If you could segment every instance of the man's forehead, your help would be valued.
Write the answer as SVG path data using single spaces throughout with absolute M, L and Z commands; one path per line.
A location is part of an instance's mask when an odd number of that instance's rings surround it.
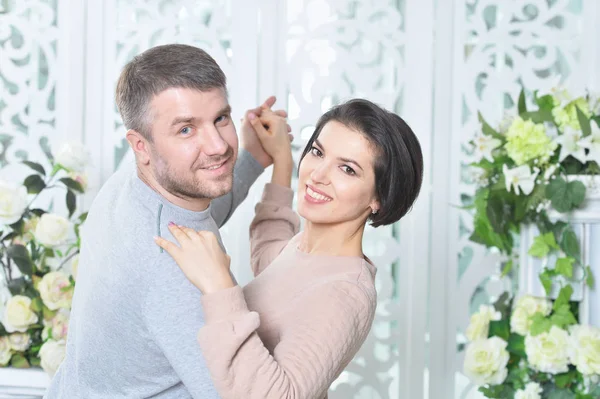
M 169 88 L 154 96 L 150 104 L 152 113 L 158 117 L 168 116 L 172 117 L 186 115 L 192 116 L 196 118 L 211 117 L 215 114 L 230 109 L 226 93 L 223 88 L 216 88 L 205 91 L 185 88 Z

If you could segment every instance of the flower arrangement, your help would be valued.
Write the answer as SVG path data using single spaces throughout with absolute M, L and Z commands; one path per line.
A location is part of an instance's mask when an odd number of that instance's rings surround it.
M 527 252 L 529 256 L 544 259 L 545 265 L 539 277 L 548 298 L 541 298 L 526 295 L 516 299 L 506 291 L 492 306 L 482 305 L 472 317 L 465 334 L 469 342 L 465 351 L 464 371 L 486 397 L 523 399 L 560 398 L 592 399 L 600 397 L 600 328 L 578 324 L 578 303 L 572 300 L 573 284 L 586 284 L 593 288 L 594 280 L 590 266 L 582 264 L 578 239 L 568 220 L 568 213 L 582 205 L 587 194 L 581 175 L 600 175 L 600 99 L 591 95 L 573 96 L 565 90 L 553 90 L 550 94 L 540 95 L 533 93 L 534 110 L 528 110 L 524 91 L 519 95 L 516 115 L 505 117 L 498 129 L 494 129 L 479 115 L 481 129 L 472 142 L 479 160 L 471 165 L 477 173 L 476 181 L 477 189 L 470 208 L 474 210 L 474 227 L 470 240 L 505 255 L 502 275 L 513 273 L 513 267 L 518 261 L 515 245 L 522 224 L 535 225 L 540 232 Z M 575 277 L 577 267 L 583 271 L 581 280 Z M 566 216 L 557 218 L 549 216 L 550 212 Z
M 22 185 L 0 180 L 0 265 L 5 299 L 0 295 L 0 365 L 21 368 L 40 366 L 52 376 L 65 356 L 65 341 L 68 329 L 69 313 L 77 271 L 79 249 L 80 245 L 79 230 L 88 213 L 77 214 L 77 196 L 84 193 L 87 184 L 84 172 L 87 157 L 81 145 L 67 144 L 53 157 L 50 152 L 46 152 L 52 169 L 49 174 L 41 164 L 23 160 L 24 165 L 35 172 L 25 178 Z M 48 210 L 32 207 L 42 192 L 53 194 L 50 190 L 65 190 L 68 218 Z

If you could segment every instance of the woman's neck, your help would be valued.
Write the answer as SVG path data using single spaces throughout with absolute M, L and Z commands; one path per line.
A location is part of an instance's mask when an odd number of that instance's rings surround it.
M 304 229 L 300 238 L 299 249 L 303 252 L 314 254 L 340 256 L 354 256 L 363 257 L 362 246 L 362 242 L 364 230 L 364 225 L 358 227 L 347 224 L 339 224 L 335 225 L 327 224 L 320 224 L 306 221 Z

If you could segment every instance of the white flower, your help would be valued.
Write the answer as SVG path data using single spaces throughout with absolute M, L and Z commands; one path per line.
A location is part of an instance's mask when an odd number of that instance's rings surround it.
M 28 349 L 31 343 L 31 336 L 27 333 L 13 333 L 8 336 L 10 346 L 12 350 L 19 352 L 23 352 Z
M 584 325 L 576 325 L 571 327 L 570 331 L 571 343 L 571 350 L 570 357 L 572 364 L 574 364 L 579 372 L 585 375 L 600 375 L 600 328 Z
M 45 342 L 40 349 L 39 354 L 42 368 L 52 377 L 56 372 L 64 359 L 66 351 L 65 343 L 52 340 L 48 340 L 50 341 Z
M 73 289 L 67 275 L 59 271 L 52 271 L 54 272 L 47 273 L 41 280 L 38 285 L 38 289 L 43 302 L 49 310 L 56 310 L 60 308 L 70 309 L 73 295 Z
M 50 247 L 54 247 L 62 244 L 67 240 L 70 229 L 70 222 L 62 216 L 47 213 L 42 215 L 36 226 L 34 235 L 37 241 L 38 241 L 45 246 Z
M 534 382 L 530 382 L 526 384 L 526 385 L 524 390 L 518 390 L 515 395 L 513 399 L 542 399 L 541 395 L 543 391 L 542 387 L 538 383 Z
M 566 127 L 564 133 L 558 136 L 555 140 L 556 143 L 561 145 L 561 148 L 559 158 L 559 162 L 562 162 L 566 157 L 570 155 L 581 162 L 586 163 L 585 149 L 582 144 L 582 132 L 571 128 L 572 127 Z
M 516 194 L 519 194 L 519 188 L 523 194 L 528 195 L 532 192 L 535 185 L 535 179 L 540 171 L 536 169 L 532 175 L 529 165 L 523 165 L 509 170 L 505 163 L 503 166 L 503 172 L 505 179 L 506 190 L 510 192 L 512 188 Z
M 597 123 L 591 122 L 592 131 L 590 135 L 581 139 L 580 144 L 583 148 L 588 149 L 587 160 L 590 161 L 595 161 L 600 166 L 600 128 L 595 124 Z
M 525 339 L 525 349 L 530 366 L 538 371 L 554 374 L 568 372 L 570 346 L 569 348 L 569 334 L 564 330 L 553 325 L 549 332 L 545 332 L 535 336 L 528 335 Z
M 544 316 L 549 315 L 552 309 L 552 302 L 545 298 L 536 297 L 525 295 L 518 300 L 513 310 L 510 322 L 511 331 L 526 337 L 529 332 L 532 322 L 530 319 L 534 314 L 539 312 Z
M 7 332 L 11 333 L 16 331 L 21 332 L 26 332 L 30 325 L 34 324 L 38 321 L 38 317 L 31 309 L 31 299 L 25 296 L 17 295 L 12 297 L 7 301 L 5 309 L 3 321 L 2 322 Z
M 73 278 L 73 280 L 76 280 L 78 271 L 79 263 L 79 254 L 78 254 L 74 256 L 73 257 L 71 261 L 71 274 Z
M 494 160 L 492 155 L 492 151 L 497 148 L 501 145 L 501 141 L 497 139 L 487 135 L 483 134 L 478 134 L 473 140 L 477 151 L 481 156 L 491 162 L 495 161 Z
M 7 336 L 1 336 L 0 339 L 0 366 L 6 366 L 9 362 L 12 356 L 12 354 L 10 345 L 9 340 Z
M 61 341 L 66 339 L 68 331 L 70 312 L 65 309 L 60 309 L 52 319 L 48 321 L 44 321 L 45 327 L 42 333 L 42 339 L 46 340 L 50 338 L 57 341 Z
M 84 173 L 76 173 L 74 172 L 69 174 L 69 177 L 79 183 L 84 191 L 87 189 L 88 185 L 88 179 L 86 174 Z
M 55 162 L 59 164 L 69 171 L 74 172 L 82 172 L 84 169 L 88 161 L 88 156 L 86 151 L 83 145 L 79 143 L 66 143 L 59 151 L 55 158 Z
M 476 340 L 469 344 L 466 350 L 464 365 L 464 371 L 466 376 L 477 385 L 484 385 L 488 384 L 495 385 L 501 384 L 506 378 L 508 372 L 506 366 L 509 360 L 509 354 L 506 349 L 507 342 L 495 336 L 484 340 Z
M 549 166 L 544 173 L 544 180 L 547 181 L 552 177 L 558 168 L 558 165 L 554 165 L 556 164 Z
M 19 185 L 15 185 L 11 183 L 3 181 L 0 181 L 0 224 L 10 225 L 18 221 L 22 216 L 28 205 L 27 190 L 25 186 Z
M 501 313 L 495 310 L 494 306 L 481 305 L 478 312 L 473 314 L 470 319 L 470 323 L 466 330 L 466 336 L 469 341 L 472 341 L 480 339 L 485 339 L 488 337 L 490 321 L 494 320 L 496 321 L 501 319 Z

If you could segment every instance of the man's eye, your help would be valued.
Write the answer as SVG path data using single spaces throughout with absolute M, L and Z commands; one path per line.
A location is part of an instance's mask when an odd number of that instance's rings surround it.
M 215 120 L 215 124 L 225 125 L 229 120 L 229 115 L 222 115 Z
M 185 127 L 179 131 L 181 132 L 179 133 L 186 135 L 190 133 L 191 132 L 191 128 L 189 127 Z

